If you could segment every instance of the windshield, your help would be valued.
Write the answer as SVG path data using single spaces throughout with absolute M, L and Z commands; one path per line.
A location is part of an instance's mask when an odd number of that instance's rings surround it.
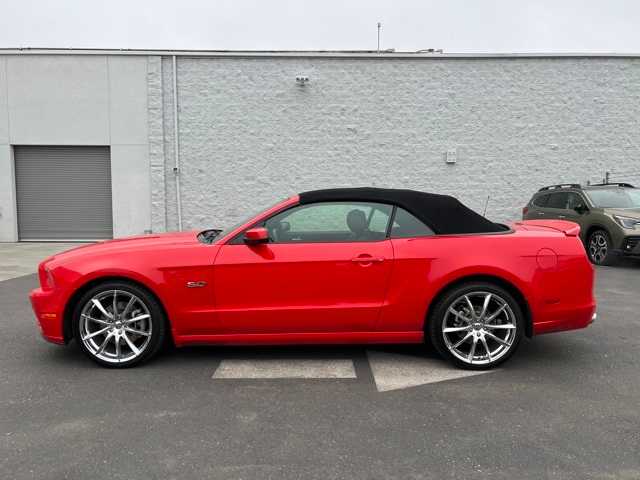
M 640 208 L 640 189 L 626 188 L 612 188 L 610 189 L 599 189 L 587 190 L 585 191 L 594 205 L 599 208 Z
M 280 202 L 278 202 L 266 208 L 262 208 L 256 211 L 252 214 L 245 217 L 240 221 L 222 230 L 209 229 L 202 232 L 199 235 L 205 243 L 212 243 L 216 239 L 223 238 L 231 232 L 252 219 L 272 208 Z

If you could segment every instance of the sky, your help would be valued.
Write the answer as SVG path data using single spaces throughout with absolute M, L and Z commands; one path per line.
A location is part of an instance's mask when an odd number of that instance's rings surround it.
M 640 0 L 439 0 L 342 0 L 173 0 L 0 0 L 0 48 L 15 47 L 246 50 L 375 50 L 377 40 L 377 22 L 382 22 L 381 47 L 410 51 L 429 48 L 442 48 L 446 52 L 508 53 L 513 52 L 605 52 L 640 53 Z

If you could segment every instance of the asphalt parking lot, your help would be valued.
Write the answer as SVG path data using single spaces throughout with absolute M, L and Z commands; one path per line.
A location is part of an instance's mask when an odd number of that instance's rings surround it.
M 640 262 L 630 261 L 620 266 L 597 268 L 598 321 L 586 330 L 543 336 L 524 342 L 515 356 L 498 371 L 463 377 L 423 349 L 411 347 L 191 348 L 168 351 L 144 367 L 122 371 L 101 369 L 85 358 L 75 346 L 63 348 L 41 341 L 26 293 L 38 283 L 34 274 L 0 282 L 0 325 L 3 347 L 0 351 L 0 478 L 97 479 L 213 478 L 218 479 L 386 479 L 482 479 L 640 479 Z

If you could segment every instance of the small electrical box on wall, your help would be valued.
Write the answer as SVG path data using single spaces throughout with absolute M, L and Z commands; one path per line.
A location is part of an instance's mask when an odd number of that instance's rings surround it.
M 457 149 L 453 148 L 452 149 L 448 149 L 445 153 L 445 163 L 450 164 L 455 164 L 457 161 Z

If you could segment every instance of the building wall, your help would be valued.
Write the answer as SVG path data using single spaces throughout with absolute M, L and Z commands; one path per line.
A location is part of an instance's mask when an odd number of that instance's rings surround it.
M 147 57 L 90 55 L 0 55 L 0 241 L 17 241 L 16 213 L 12 145 L 105 145 L 111 147 L 111 154 L 114 236 L 138 233 L 151 229 L 150 179 L 148 153 L 147 108 Z
M 606 171 L 640 173 L 640 58 L 431 58 L 423 59 L 375 58 L 216 58 L 178 57 L 179 122 L 184 229 L 208 226 L 225 226 L 266 205 L 297 192 L 315 188 L 353 186 L 407 187 L 454 195 L 481 213 L 489 196 L 487 216 L 500 222 L 520 218 L 521 210 L 536 189 L 549 183 L 599 181 Z M 165 56 L 161 65 L 164 144 L 156 153 L 165 156 L 165 170 L 152 177 L 152 191 L 165 191 L 165 204 L 153 204 L 154 225 L 177 226 L 173 166 L 172 59 Z M 445 164 L 446 150 L 457 150 L 457 164 Z M 309 75 L 310 82 L 302 88 L 295 83 L 296 74 Z
M 178 118 L 183 229 L 230 225 L 263 207 L 296 192 L 317 188 L 364 185 L 411 188 L 456 195 L 475 210 L 483 211 L 489 196 L 487 216 L 500 222 L 518 218 L 522 207 L 538 187 L 551 183 L 598 181 L 610 170 L 614 180 L 640 180 L 640 57 L 552 57 L 522 58 L 386 57 L 257 56 L 249 54 L 235 57 L 178 55 Z M 17 240 L 13 155 L 12 145 L 110 145 L 112 158 L 114 236 L 171 230 L 178 228 L 174 141 L 173 69 L 171 55 L 66 54 L 0 54 L 0 242 Z M 297 74 L 308 75 L 310 82 L 302 87 L 294 81 Z M 457 163 L 444 163 L 447 150 L 456 151 Z
M 17 238 L 17 221 L 15 207 L 15 191 L 14 172 L 13 153 L 9 143 L 8 113 L 7 64 L 7 57 L 0 56 L 0 241 L 15 241 Z

